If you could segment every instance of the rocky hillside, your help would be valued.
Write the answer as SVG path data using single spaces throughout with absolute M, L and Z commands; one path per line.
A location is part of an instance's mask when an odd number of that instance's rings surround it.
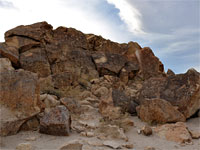
M 21 130 L 38 130 L 42 133 L 54 135 L 69 135 L 73 132 L 77 132 L 84 136 L 96 136 L 103 140 L 113 138 L 128 140 L 125 133 L 134 123 L 128 119 L 130 115 L 136 115 L 143 121 L 153 124 L 162 124 L 169 123 L 184 122 L 200 110 L 200 73 L 193 69 L 188 70 L 185 74 L 175 74 L 170 70 L 164 73 L 164 66 L 148 46 L 143 48 L 137 43 L 133 42 L 119 44 L 92 34 L 85 34 L 73 28 L 59 27 L 54 30 L 52 26 L 46 22 L 41 22 L 25 26 L 19 26 L 6 32 L 5 35 L 5 42 L 0 44 L 0 107 L 1 111 L 0 132 L 0 136 L 5 136 L 15 134 Z M 132 147 L 129 145 L 121 145 L 125 148 Z M 158 131 L 163 130 L 160 127 Z

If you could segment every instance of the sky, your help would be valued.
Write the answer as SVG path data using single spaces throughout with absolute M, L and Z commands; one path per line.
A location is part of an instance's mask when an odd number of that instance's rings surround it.
M 190 68 L 194 68 L 198 71 L 200 71 L 200 0 L 0 0 L 0 42 L 4 42 L 4 33 L 8 30 L 20 25 L 27 25 L 42 21 L 46 21 L 55 28 L 59 26 L 72 27 L 85 33 L 92 33 L 103 36 L 104 38 L 121 43 L 126 43 L 130 41 L 138 42 L 143 47 L 150 47 L 156 56 L 161 60 L 165 67 L 166 72 L 168 68 L 173 70 L 176 73 L 184 73 Z

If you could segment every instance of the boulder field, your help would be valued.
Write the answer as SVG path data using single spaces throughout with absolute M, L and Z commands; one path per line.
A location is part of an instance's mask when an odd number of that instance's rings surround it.
M 46 22 L 40 22 L 35 24 L 19 26 L 10 30 L 5 33 L 5 42 L 0 43 L 0 110 L 1 114 L 0 123 L 0 135 L 3 136 L 13 135 L 22 130 L 37 130 L 42 133 L 54 135 L 64 135 L 69 136 L 71 132 L 75 132 L 79 133 L 83 136 L 95 136 L 102 140 L 120 139 L 126 141 L 128 140 L 125 133 L 129 128 L 133 128 L 134 124 L 128 117 L 133 115 L 150 124 L 157 124 L 174 123 L 174 126 L 166 124 L 166 128 L 174 128 L 180 124 L 187 135 L 190 142 L 191 140 L 190 134 L 181 122 L 184 122 L 195 114 L 200 110 L 200 73 L 193 69 L 189 69 L 185 74 L 175 74 L 170 68 L 165 74 L 164 66 L 149 47 L 142 47 L 136 42 L 132 42 L 119 44 L 92 34 L 85 34 L 73 28 L 59 27 L 56 29 Z M 123 145 L 113 146 L 113 143 L 103 141 L 110 147 L 127 147 Z M 157 128 L 157 132 L 163 132 L 165 126 Z M 81 148 L 84 143 L 79 143 L 74 146 Z M 182 141 L 175 138 L 173 138 L 177 141 Z M 169 136 L 172 141 L 174 140 Z

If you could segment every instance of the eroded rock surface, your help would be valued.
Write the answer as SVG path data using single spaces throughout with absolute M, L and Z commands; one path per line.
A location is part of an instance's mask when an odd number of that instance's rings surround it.
M 26 71 L 19 69 L 21 70 L 10 70 L 4 71 L 0 73 L 0 84 L 1 82 L 0 91 L 0 109 L 1 113 L 0 130 L 0 135 L 9 135 L 16 134 L 22 124 L 28 119 L 40 112 L 40 109 L 39 90 L 38 76 L 35 74 L 28 71 Z
M 40 132 L 43 133 L 53 135 L 64 136 L 68 136 L 70 131 L 70 126 L 71 122 L 70 119 L 70 115 L 66 107 L 62 106 L 58 106 L 56 107 L 51 109 L 50 112 L 44 114 L 44 115 L 40 120 Z

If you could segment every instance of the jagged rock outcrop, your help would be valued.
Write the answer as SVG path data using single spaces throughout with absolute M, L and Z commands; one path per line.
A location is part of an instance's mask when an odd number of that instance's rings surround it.
M 140 102 L 142 102 L 145 98 L 152 99 L 154 98 L 163 99 L 169 102 L 174 106 L 177 106 L 179 111 L 184 114 L 184 115 L 187 119 L 200 109 L 200 73 L 193 69 L 189 69 L 185 74 L 180 74 L 171 76 L 164 78 L 151 78 L 143 83 L 143 87 L 141 90 L 139 98 Z
M 71 128 L 75 131 L 85 133 L 92 133 L 97 128 L 99 128 L 101 119 L 118 122 L 125 113 L 128 112 L 135 116 L 137 106 L 137 115 L 143 120 L 147 122 L 160 123 L 184 121 L 192 116 L 196 111 L 200 109 L 200 73 L 194 70 L 190 70 L 184 74 L 175 75 L 172 70 L 168 70 L 167 75 L 164 71 L 164 66 L 149 47 L 142 48 L 138 43 L 134 42 L 124 43 L 120 44 L 92 34 L 85 34 L 73 28 L 59 27 L 56 29 L 46 22 L 41 22 L 30 25 L 19 26 L 10 30 L 5 33 L 5 42 L 0 44 L 0 93 L 1 98 L 0 103 L 1 109 L 7 116 L 2 117 L 1 128 L 1 135 L 6 135 L 15 134 L 23 123 L 27 124 L 27 120 L 31 117 L 36 117 L 35 115 L 41 111 L 40 115 L 40 131 L 44 133 L 58 135 L 67 135 L 69 132 L 69 116 L 72 115 L 72 123 Z M 5 128 L 5 123 L 9 123 L 9 128 Z M 41 95 L 41 102 L 39 98 L 39 92 Z M 42 98 L 46 95 L 51 97 Z M 65 109 L 70 109 L 67 113 Z M 64 121 L 62 116 L 64 111 Z M 10 121 L 5 119 L 10 117 Z M 65 132 L 59 130 L 63 128 Z M 51 96 L 56 95 L 56 98 Z M 58 107 L 57 105 L 63 105 Z

